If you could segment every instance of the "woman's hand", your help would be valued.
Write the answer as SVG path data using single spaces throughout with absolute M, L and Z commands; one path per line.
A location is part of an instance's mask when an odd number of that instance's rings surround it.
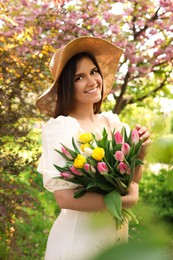
M 132 182 L 129 187 L 128 192 L 126 196 L 122 196 L 122 207 L 125 208 L 130 208 L 135 205 L 138 201 L 139 195 L 139 190 L 138 185 L 137 183 L 132 181 Z
M 150 143 L 151 145 L 150 133 L 146 127 L 144 126 L 139 125 L 141 124 L 137 124 L 135 128 L 138 131 L 140 140 L 144 140 L 141 147 L 139 155 L 139 159 L 143 160 L 147 153 L 147 149 L 149 145 Z

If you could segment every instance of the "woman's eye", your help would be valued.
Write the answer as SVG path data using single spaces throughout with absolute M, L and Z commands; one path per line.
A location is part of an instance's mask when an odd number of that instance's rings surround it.
M 96 67 L 92 72 L 92 74 L 94 74 L 98 73 L 98 69 Z
M 82 76 L 79 76 L 75 78 L 75 81 L 80 81 L 82 78 Z

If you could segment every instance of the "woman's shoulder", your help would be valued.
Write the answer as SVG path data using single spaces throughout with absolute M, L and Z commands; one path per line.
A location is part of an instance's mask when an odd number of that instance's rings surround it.
M 121 123 L 121 122 L 118 115 L 114 113 L 111 111 L 105 111 L 101 113 L 109 122 L 109 124 L 113 125 L 111 124 L 117 124 Z
M 107 120 L 108 121 L 111 128 L 112 129 L 117 128 L 115 129 L 119 130 L 123 127 L 125 127 L 129 133 L 129 127 L 126 123 L 122 122 L 121 121 L 118 115 L 114 113 L 111 111 L 106 111 L 108 112 L 103 112 L 101 113 Z
M 78 127 L 78 122 L 74 119 L 68 116 L 59 116 L 56 118 L 52 118 L 47 121 L 43 126 L 43 132 L 52 131 L 60 132 L 61 131 L 67 131 L 65 130 L 71 131 L 69 130 L 75 127 Z
M 62 116 L 60 116 L 54 119 L 54 118 L 49 119 L 44 125 L 42 129 L 42 138 L 43 142 L 50 143 L 48 144 L 54 146 L 56 145 L 57 147 L 60 142 L 65 144 L 66 145 L 72 144 L 71 143 L 72 137 L 74 137 L 78 135 L 79 129 L 79 124 L 75 119 L 68 117 Z

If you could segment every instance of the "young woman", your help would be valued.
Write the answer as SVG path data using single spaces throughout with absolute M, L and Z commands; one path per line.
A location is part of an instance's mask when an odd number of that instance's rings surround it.
M 121 241 L 127 241 L 128 237 L 128 223 L 124 224 L 121 230 L 116 230 L 114 221 L 107 211 L 102 195 L 94 192 L 89 192 L 77 199 L 73 197 L 74 192 L 79 186 L 66 181 L 53 178 L 59 174 L 54 165 L 64 166 L 64 161 L 61 156 L 56 153 L 54 149 L 60 149 L 62 143 L 72 149 L 72 137 L 76 138 L 80 131 L 87 132 L 94 132 L 105 127 L 110 138 L 113 128 L 121 129 L 123 125 L 120 121 L 117 115 L 110 112 L 99 113 L 102 100 L 107 96 L 111 89 L 113 83 L 119 60 L 123 50 L 112 44 L 102 39 L 91 37 L 81 37 L 72 41 L 65 46 L 57 50 L 53 56 L 50 65 L 50 69 L 54 79 L 53 85 L 37 100 L 37 105 L 41 112 L 53 117 L 44 125 L 42 135 L 43 153 L 38 166 L 38 171 L 43 174 L 43 179 L 45 188 L 54 193 L 55 198 L 61 210 L 61 212 L 54 224 L 50 232 L 48 240 L 45 258 L 47 260 L 83 260 L 90 259 L 106 247 Z M 126 196 L 122 196 L 122 206 L 125 208 L 131 208 L 138 200 L 138 183 L 141 177 L 142 171 L 141 165 L 135 168 L 134 179 Z M 140 154 L 140 158 L 143 159 L 145 155 L 147 146 L 150 141 L 148 129 L 137 124 L 136 128 L 138 131 L 141 139 L 145 139 Z

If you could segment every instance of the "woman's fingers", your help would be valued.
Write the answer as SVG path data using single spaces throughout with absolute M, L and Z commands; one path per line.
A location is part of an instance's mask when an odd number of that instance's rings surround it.
M 140 158 L 143 160 L 147 153 L 147 149 L 148 147 L 151 143 L 152 142 L 150 138 L 150 133 L 147 128 L 148 127 L 142 126 L 139 124 L 137 124 L 136 127 L 135 127 L 139 134 L 139 139 L 143 141 L 142 145 L 140 150 L 139 157 Z
M 150 138 L 150 133 L 146 127 L 144 126 L 142 126 L 139 124 L 136 125 L 136 130 L 137 130 L 139 134 L 140 140 L 146 140 Z

